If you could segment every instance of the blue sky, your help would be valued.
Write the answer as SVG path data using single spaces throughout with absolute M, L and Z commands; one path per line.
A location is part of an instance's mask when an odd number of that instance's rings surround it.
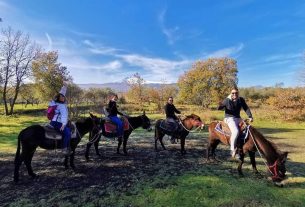
M 1 28 L 11 25 L 13 29 L 22 31 L 30 34 L 31 38 L 41 45 L 46 51 L 55 50 L 59 51 L 60 62 L 69 69 L 75 83 L 104 83 L 121 81 L 135 73 L 139 73 L 147 82 L 164 82 L 169 83 L 176 82 L 179 76 L 189 69 L 196 60 L 202 60 L 212 57 L 231 57 L 237 59 L 238 69 L 239 86 L 273 86 L 277 83 L 284 83 L 284 86 L 297 86 L 301 83 L 297 81 L 299 71 L 305 67 L 304 55 L 305 49 L 305 2 L 300 0 L 283 1 L 239 0 L 226 1 L 198 0 L 169 0 L 165 1 L 157 0 L 153 1 L 133 0 L 90 0 L 86 1 L 76 0 L 71 1 L 53 0 L 0 0 L 0 16 L 3 20 L 0 24 Z

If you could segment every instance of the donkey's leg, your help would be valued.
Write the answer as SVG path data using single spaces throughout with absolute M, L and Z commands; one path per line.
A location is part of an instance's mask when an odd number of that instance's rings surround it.
M 126 145 L 127 147 L 128 136 L 125 136 L 124 134 L 123 145 L 123 151 L 125 155 L 129 154 L 127 152 Z
M 164 145 L 162 140 L 165 134 L 160 131 L 157 131 L 161 129 L 158 129 L 156 126 L 155 131 L 155 151 L 158 151 L 157 146 L 157 141 L 159 140 L 160 143 L 163 149 L 163 150 L 167 150 L 166 149 Z
M 28 171 L 29 176 L 32 176 L 30 177 L 35 178 L 37 176 L 33 171 L 31 164 L 32 159 L 35 151 L 36 149 L 36 147 L 32 148 L 30 148 L 25 151 L 24 156 L 24 160 L 26 167 Z
M 217 141 L 215 138 L 214 140 L 210 140 L 209 145 L 208 143 L 207 156 L 209 160 L 210 154 L 212 157 L 212 159 L 216 160 L 216 154 L 215 152 L 217 147 L 220 142 L 217 138 Z
M 157 151 L 157 142 L 159 138 L 159 133 L 157 131 L 157 127 L 155 127 L 155 138 L 154 136 L 155 142 L 155 151 Z
M 88 162 L 89 159 L 89 154 L 92 143 L 90 142 L 88 142 L 86 146 L 85 157 Z
M 161 135 L 163 136 L 159 136 L 159 140 L 164 151 L 165 150 L 166 150 L 165 146 L 163 142 L 163 140 L 164 134 Z
M 258 174 L 258 171 L 256 167 L 255 152 L 251 151 L 247 152 L 249 153 L 249 155 L 253 171 L 255 174 Z
M 73 170 L 75 170 L 74 159 L 75 152 L 75 148 L 73 149 L 71 149 L 70 160 L 70 165 Z
M 66 170 L 67 169 L 69 168 L 68 162 L 69 158 L 69 155 L 65 155 L 64 158 L 65 156 L 64 160 L 64 164 Z
M 123 138 L 122 137 L 118 137 L 118 143 L 117 150 L 117 154 L 120 154 L 120 148 L 122 144 L 123 141 L 122 140 Z
M 101 156 L 101 154 L 99 152 L 98 145 L 101 138 L 100 136 L 94 143 L 94 144 L 96 155 Z
M 244 158 L 245 154 L 243 153 L 241 153 L 240 156 L 240 162 L 238 166 L 238 172 L 240 176 L 243 176 L 242 167 L 242 166 L 244 162 Z
M 181 153 L 182 155 L 186 154 L 185 145 L 185 137 L 181 137 L 180 141 L 181 143 Z

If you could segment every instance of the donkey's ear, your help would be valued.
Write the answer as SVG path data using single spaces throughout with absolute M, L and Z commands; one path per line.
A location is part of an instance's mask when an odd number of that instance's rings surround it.
M 145 110 L 143 110 L 143 115 L 145 115 Z

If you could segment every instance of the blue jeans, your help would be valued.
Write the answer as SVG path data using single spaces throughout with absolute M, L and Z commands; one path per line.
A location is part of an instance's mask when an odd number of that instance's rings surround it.
M 117 126 L 117 135 L 118 137 L 122 137 L 124 132 L 123 126 L 123 122 L 116 116 L 109 116 L 109 117 L 113 123 L 115 123 Z
M 62 123 L 54 121 L 51 121 L 50 124 L 51 125 L 58 131 L 63 135 L 63 148 L 68 148 L 71 138 L 71 131 L 69 127 L 65 126 L 64 130 L 62 131 L 60 131 L 60 129 L 62 125 Z

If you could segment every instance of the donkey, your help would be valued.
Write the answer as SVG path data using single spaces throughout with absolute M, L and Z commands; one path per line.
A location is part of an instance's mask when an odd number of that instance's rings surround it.
M 236 141 L 239 143 L 237 145 L 240 156 L 240 162 L 238 166 L 238 173 L 243 176 L 242 170 L 242 166 L 244 162 L 244 158 L 246 153 L 248 153 L 251 161 L 252 167 L 254 173 L 258 173 L 256 166 L 255 156 L 255 152 L 258 151 L 266 158 L 267 164 L 269 170 L 272 175 L 272 179 L 275 183 L 284 180 L 286 171 L 285 163 L 287 159 L 288 152 L 283 152 L 279 151 L 275 144 L 268 140 L 257 130 L 254 127 L 243 121 L 240 126 L 249 131 L 246 133 L 245 142 Z M 227 134 L 217 130 L 217 125 L 220 124 L 224 125 L 224 123 L 215 121 L 210 123 L 209 128 L 209 134 L 207 152 L 207 159 L 209 160 L 211 155 L 215 160 L 215 151 L 219 143 L 221 142 L 226 145 L 230 145 L 230 136 Z
M 165 120 L 161 119 L 157 120 L 155 127 L 155 151 L 157 151 L 157 141 L 159 140 L 163 149 L 166 150 L 166 149 L 163 142 L 163 138 L 165 134 L 174 136 L 176 138 L 180 139 L 181 147 L 181 153 L 182 155 L 186 153 L 185 146 L 185 139 L 188 134 L 193 127 L 203 127 L 204 123 L 201 121 L 200 117 L 194 114 L 192 114 L 187 116 L 182 120 L 180 120 L 178 129 L 174 131 L 170 131 L 163 128 L 162 127 L 162 122 Z
M 126 148 L 129 137 L 133 130 L 139 127 L 143 127 L 141 128 L 148 130 L 146 131 L 150 131 L 152 130 L 150 121 L 148 117 L 146 115 L 144 110 L 143 114 L 135 117 L 126 117 L 124 121 L 125 123 L 123 141 L 122 139 L 118 139 L 117 153 L 120 154 L 120 148 L 123 142 L 123 151 L 126 156 L 127 154 L 127 150 Z M 100 122 L 98 127 L 93 129 L 90 133 L 89 140 L 87 144 L 85 155 L 86 159 L 89 160 L 89 152 L 92 144 L 94 144 L 96 155 L 100 156 L 100 154 L 98 148 L 98 144 L 102 136 L 109 138 L 112 138 L 117 136 L 115 132 L 107 132 L 106 127 L 107 123 L 105 119 L 100 119 Z
M 18 144 L 15 159 L 14 181 L 17 182 L 19 181 L 19 171 L 20 165 L 24 162 L 28 171 L 29 176 L 33 178 L 37 176 L 33 171 L 31 164 L 32 159 L 35 151 L 38 146 L 44 149 L 50 150 L 53 149 L 60 149 L 62 145 L 62 140 L 54 140 L 46 138 L 45 134 L 45 130 L 43 126 L 39 125 L 33 125 L 24 129 L 19 133 L 18 138 Z M 76 122 L 75 124 L 76 128 L 76 138 L 72 138 L 70 142 L 71 153 L 70 156 L 70 165 L 72 169 L 75 169 L 74 160 L 75 150 L 82 137 L 98 125 L 98 120 L 90 113 L 90 117 Z M 68 161 L 69 155 L 65 155 L 64 166 L 68 169 Z

